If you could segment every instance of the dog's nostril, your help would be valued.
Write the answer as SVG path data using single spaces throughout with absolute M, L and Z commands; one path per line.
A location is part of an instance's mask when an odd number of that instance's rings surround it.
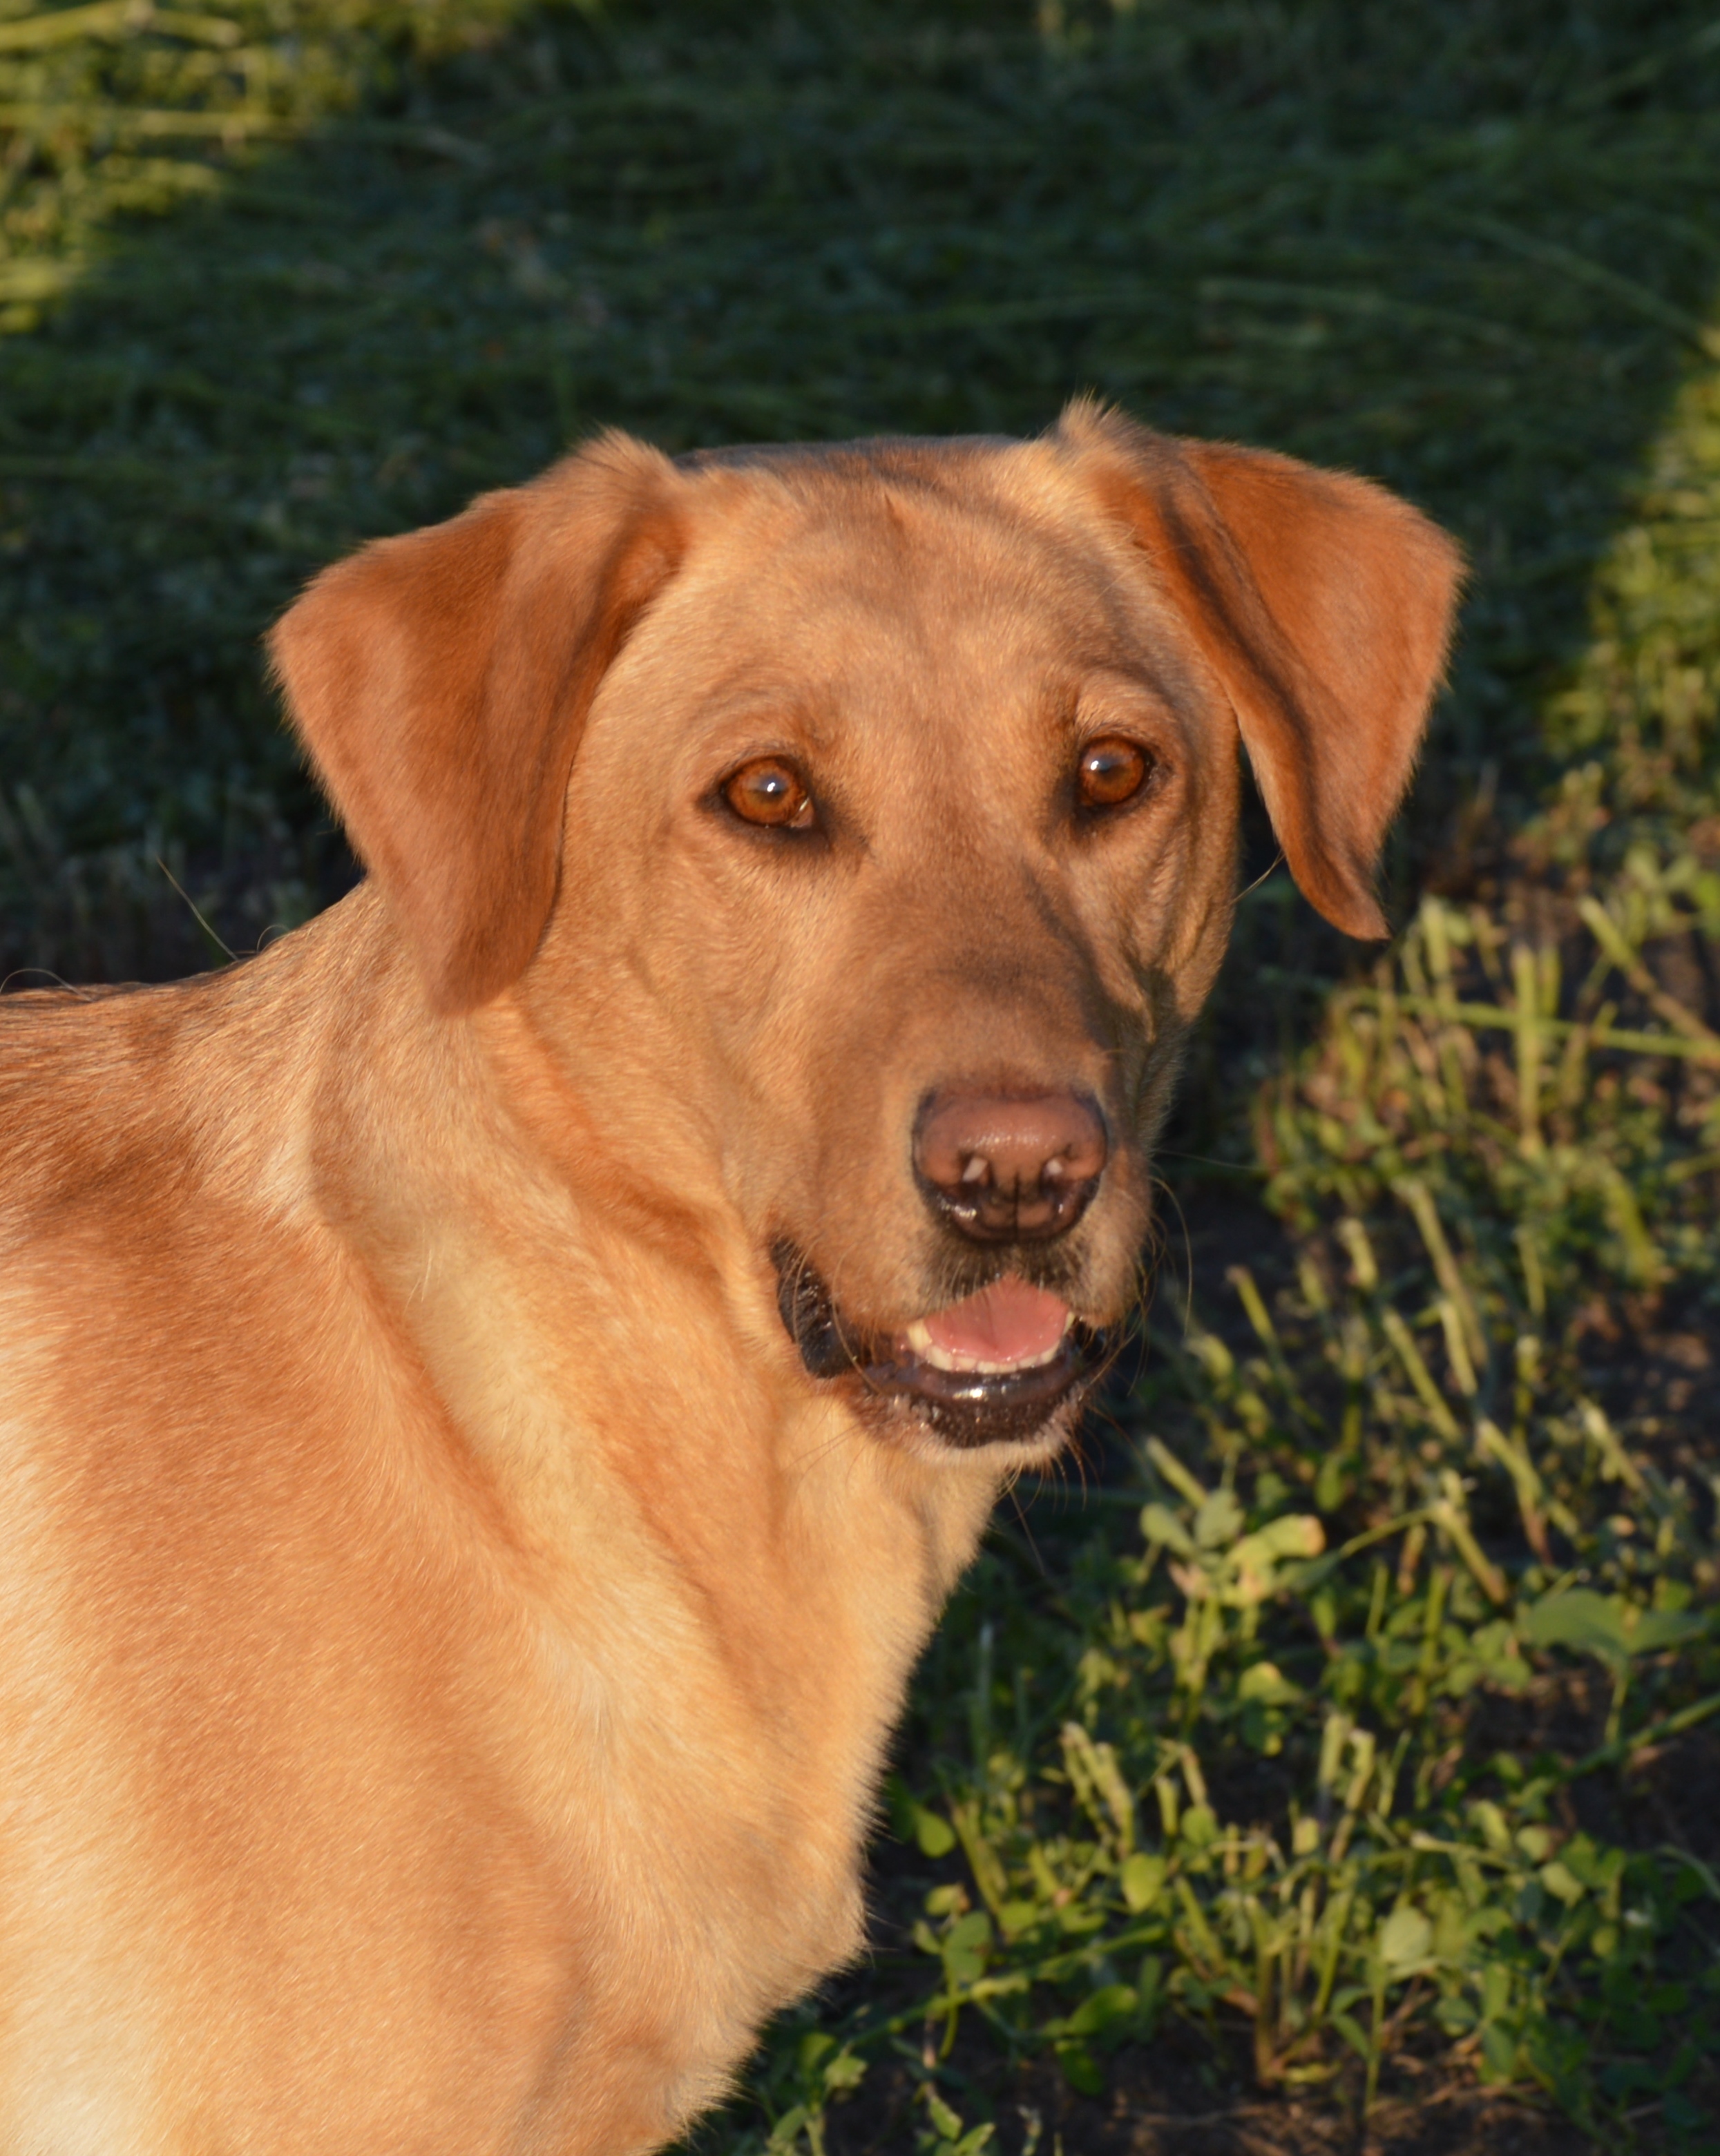
M 1040 1240 L 1062 1234 L 1079 1219 L 1096 1188 L 1109 1152 L 1105 1126 L 1095 1102 L 1070 1091 L 1020 1097 L 948 1091 L 932 1096 L 922 1111 L 914 1149 L 915 1167 L 929 1198 L 951 1224 L 978 1240 Z

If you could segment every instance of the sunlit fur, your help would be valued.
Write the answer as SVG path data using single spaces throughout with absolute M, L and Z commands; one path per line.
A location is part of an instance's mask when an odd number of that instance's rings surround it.
M 1079 1088 L 1101 1102 L 1115 1142 L 1101 1191 L 1055 1260 L 1076 1315 L 1101 1327 L 1127 1312 L 1151 1209 L 1150 1151 L 1183 1036 L 1214 976 L 1232 906 L 1239 723 L 1265 765 L 1290 860 L 1333 915 L 1365 916 L 1365 873 L 1408 769 L 1445 644 L 1454 560 L 1414 512 L 1359 484 L 1167 443 L 1085 409 L 1038 444 L 886 444 L 676 465 L 616 438 L 445 526 L 372 547 L 313 585 L 274 646 L 296 722 L 373 876 L 347 901 L 239 968 L 172 988 L 0 1004 L 0 2147 L 45 2156 L 509 2151 L 615 2156 L 657 2147 L 721 2089 L 762 2020 L 860 1943 L 860 1851 L 909 1671 L 1006 1476 L 1063 1436 L 958 1453 L 909 1414 L 880 1423 L 850 1381 L 809 1377 L 778 1317 L 773 1243 L 806 1252 L 856 1326 L 886 1333 L 960 1292 L 977 1263 L 931 1216 L 911 1174 L 913 1115 L 933 1086 Z M 791 756 L 819 804 L 816 834 L 757 831 L 722 808 L 723 777 L 759 754 Z M 1137 803 L 1088 826 L 1071 814 L 1080 745 L 1099 733 L 1139 740 L 1159 769 Z

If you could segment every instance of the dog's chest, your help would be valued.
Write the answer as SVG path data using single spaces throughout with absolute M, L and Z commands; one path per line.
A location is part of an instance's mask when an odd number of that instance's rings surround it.
M 538 1728 L 560 1727 L 557 1756 L 537 1763 L 535 1806 L 557 1823 L 572 1932 L 570 2006 L 584 2030 L 562 2074 L 646 2046 L 660 2061 L 654 2082 L 671 2109 L 653 2130 L 666 2133 L 712 2096 L 751 2046 L 760 2020 L 852 1957 L 863 1942 L 860 1858 L 889 1732 L 899 1715 L 907 1678 L 951 1575 L 969 1553 L 989 1492 L 952 1480 L 935 1503 L 901 1463 L 857 1455 L 825 1434 L 780 1507 L 711 1526 L 704 1548 L 654 1535 L 647 1516 L 618 1502 L 601 1562 L 583 1566 L 571 1604 L 542 1611 L 532 1635 Z M 714 1573 L 701 1560 L 720 1545 L 725 1560 Z

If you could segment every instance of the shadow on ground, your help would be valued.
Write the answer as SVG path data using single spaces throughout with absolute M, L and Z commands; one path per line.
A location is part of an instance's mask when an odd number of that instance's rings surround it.
M 1400 896 L 1466 817 L 1513 812 L 1547 775 L 1532 713 L 1581 634 L 1584 581 L 1692 347 L 1720 256 L 1705 209 L 1720 181 L 1716 54 L 1704 8 L 1452 3 L 1371 9 L 1310 5 L 1060 12 L 1049 29 L 983 9 L 847 9 L 839 18 L 681 4 L 531 16 L 511 36 L 435 70 L 403 62 L 388 98 L 293 147 L 234 155 L 219 199 L 121 232 L 59 314 L 0 345 L 0 887 L 4 961 L 88 977 L 158 976 L 207 962 L 212 950 L 158 859 L 235 950 L 315 906 L 350 873 L 281 734 L 260 674 L 258 634 L 310 572 L 364 537 L 449 513 L 479 489 L 526 477 L 581 434 L 619 424 L 673 449 L 735 439 L 1041 427 L 1071 393 L 1093 388 L 1162 427 L 1249 439 L 1372 473 L 1420 500 L 1464 536 L 1476 572 L 1456 678 L 1396 871 Z M 1293 973 L 1337 963 L 1281 885 L 1255 908 L 1255 941 Z

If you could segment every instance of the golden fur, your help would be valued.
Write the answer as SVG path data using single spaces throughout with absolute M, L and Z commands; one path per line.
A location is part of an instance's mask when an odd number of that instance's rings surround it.
M 1171 442 L 1081 406 L 1042 441 L 887 442 L 669 460 L 614 436 L 436 529 L 372 545 L 311 586 L 272 645 L 296 725 L 372 875 L 344 902 L 242 966 L 172 987 L 0 1004 L 0 2141 L 21 2156 L 532 2151 L 609 2156 L 655 2148 L 721 2090 L 764 2017 L 857 1948 L 861 1845 L 907 1676 L 1006 1473 L 1063 1442 L 1073 1405 L 1001 1443 L 962 1445 L 850 1375 L 814 1376 L 783 1327 L 774 1252 L 791 1246 L 851 1321 L 883 1335 L 980 1283 L 939 1237 L 907 1167 L 915 1105 L 941 1083 L 1084 1089 L 1117 1136 L 1101 1191 L 1056 1257 L 1058 1291 L 1094 1327 L 1124 1317 L 1148 1213 L 1148 1156 L 1183 1039 L 1217 968 L 1233 901 L 1239 727 L 1302 888 L 1343 927 L 1381 931 L 1368 878 L 1442 664 L 1457 567 L 1447 541 L 1379 490 L 1265 455 Z M 714 789 L 743 758 L 770 752 L 809 770 L 827 821 L 799 847 L 726 818 Z M 1070 814 L 1067 773 L 1082 740 L 1122 731 L 1157 760 L 1148 796 L 1091 830 Z

